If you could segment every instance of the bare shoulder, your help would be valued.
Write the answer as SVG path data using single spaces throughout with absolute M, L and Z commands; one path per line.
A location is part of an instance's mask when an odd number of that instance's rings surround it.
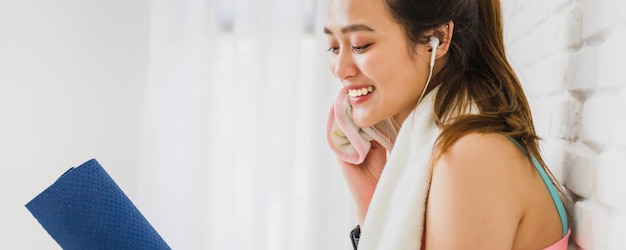
M 433 177 L 442 177 L 449 180 L 456 180 L 459 185 L 475 185 L 483 182 L 490 185 L 507 184 L 497 188 L 513 188 L 517 180 L 522 181 L 533 176 L 533 172 L 529 165 L 529 161 L 525 154 L 515 145 L 515 143 L 505 136 L 497 133 L 472 133 L 462 137 L 451 146 L 448 151 L 443 153 L 438 161 L 435 165 L 436 173 L 442 175 Z
M 443 154 L 447 161 L 452 161 L 461 160 L 465 161 L 469 160 L 494 161 L 506 160 L 508 162 L 514 160 L 527 159 L 522 152 L 510 139 L 503 135 L 496 133 L 472 133 L 462 137 L 452 145 L 448 151 Z
M 522 152 L 513 142 L 503 135 L 495 133 L 472 133 L 464 136 L 457 141 L 439 158 L 434 167 L 427 207 L 426 241 L 428 249 L 466 249 L 511 249 L 517 228 L 524 213 L 524 201 L 525 193 L 524 188 L 527 178 L 533 177 L 528 160 Z

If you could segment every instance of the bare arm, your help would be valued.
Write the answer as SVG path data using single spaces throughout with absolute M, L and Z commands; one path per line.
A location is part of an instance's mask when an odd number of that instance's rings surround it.
M 517 229 L 524 213 L 524 187 L 519 179 L 527 175 L 529 171 L 523 172 L 524 166 L 528 166 L 527 160 L 519 150 L 505 136 L 494 134 L 472 134 L 464 136 L 458 141 L 436 162 L 427 205 L 425 238 L 426 249 L 512 249 L 513 243 Z

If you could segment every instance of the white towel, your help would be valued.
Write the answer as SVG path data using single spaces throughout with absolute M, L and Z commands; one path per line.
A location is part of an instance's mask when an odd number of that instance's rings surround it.
M 423 99 L 413 112 L 404 121 L 370 203 L 361 232 L 359 244 L 359 250 L 383 249 L 381 250 L 417 249 L 421 248 L 425 216 L 425 208 L 432 175 L 432 154 L 435 141 L 441 130 L 435 125 L 433 105 L 438 88 L 436 88 L 427 95 Z

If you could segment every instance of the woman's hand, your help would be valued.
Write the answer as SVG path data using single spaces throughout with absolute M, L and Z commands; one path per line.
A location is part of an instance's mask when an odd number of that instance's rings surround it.
M 374 141 L 371 141 L 371 147 L 363 163 L 356 165 L 339 160 L 344 175 L 356 204 L 357 216 L 360 226 L 363 227 L 363 222 L 369 206 L 370 202 L 387 159 L 386 158 L 386 150 L 378 143 Z

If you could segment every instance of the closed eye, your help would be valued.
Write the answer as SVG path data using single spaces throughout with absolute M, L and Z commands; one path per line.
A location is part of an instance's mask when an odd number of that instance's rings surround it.
M 334 54 L 338 54 L 339 50 L 339 47 L 331 47 L 327 49 L 327 51 L 332 53 Z
M 360 46 L 353 46 L 351 47 L 353 52 L 358 54 L 363 53 L 373 44 L 366 44 L 368 45 Z M 338 54 L 340 49 L 340 47 L 331 47 L 326 50 L 334 54 Z
M 370 44 L 366 44 L 368 45 L 360 46 L 352 46 L 352 51 L 355 53 L 361 53 L 366 52 L 364 51 L 372 45 Z

